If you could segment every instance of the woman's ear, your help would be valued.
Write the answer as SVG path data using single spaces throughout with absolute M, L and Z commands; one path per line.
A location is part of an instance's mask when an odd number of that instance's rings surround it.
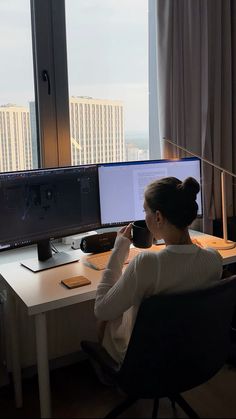
M 156 210 L 156 220 L 158 224 L 161 220 L 160 217 L 161 219 L 161 214 L 159 210 Z
M 156 220 L 158 224 L 159 222 L 159 224 L 163 222 L 164 220 L 164 218 L 162 214 L 158 209 L 156 212 Z

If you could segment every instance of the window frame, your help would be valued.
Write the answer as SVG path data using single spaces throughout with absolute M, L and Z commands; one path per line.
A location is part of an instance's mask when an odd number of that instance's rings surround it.
M 149 0 L 148 3 L 148 54 L 149 58 L 148 67 L 148 71 L 149 99 L 149 159 L 161 159 L 161 151 L 160 136 L 159 125 L 158 102 L 158 57 L 157 50 L 158 52 L 157 33 L 157 0 Z
M 39 167 L 53 167 L 71 165 L 71 160 L 70 124 L 69 111 L 68 76 L 67 65 L 66 35 L 65 12 L 65 4 L 64 0 L 31 0 L 32 39 L 34 74 L 35 92 L 35 107 L 37 124 Z M 47 71 L 50 82 L 50 93 L 48 82 L 43 80 L 43 71 Z

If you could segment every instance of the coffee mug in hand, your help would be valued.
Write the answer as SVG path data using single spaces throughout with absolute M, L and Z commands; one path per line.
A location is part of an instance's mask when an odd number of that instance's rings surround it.
M 137 220 L 139 221 L 134 221 L 132 224 L 133 243 L 135 247 L 143 248 L 147 248 L 151 246 L 153 243 L 153 236 L 152 234 L 147 227 L 145 220 Z

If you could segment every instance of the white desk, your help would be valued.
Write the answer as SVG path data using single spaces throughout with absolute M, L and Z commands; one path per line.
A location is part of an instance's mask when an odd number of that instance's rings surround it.
M 22 404 L 21 369 L 19 359 L 19 355 L 16 322 L 15 298 L 20 299 L 26 307 L 29 316 L 34 316 L 35 322 L 37 361 L 41 415 L 41 417 L 51 417 L 50 387 L 48 359 L 46 312 L 52 310 L 94 299 L 96 291 L 97 285 L 101 277 L 101 271 L 97 271 L 86 266 L 80 261 L 59 267 L 36 273 L 34 273 L 22 266 L 17 262 L 0 265 L 0 272 L 2 277 L 9 289 L 11 309 L 9 310 L 11 314 L 10 325 L 12 366 L 13 370 L 13 375 L 15 390 L 16 404 L 19 408 Z M 70 290 L 61 284 L 61 280 L 79 275 L 83 275 L 92 281 L 90 285 Z M 229 250 L 220 251 L 224 261 L 224 265 L 236 262 L 236 248 Z M 193 232 L 202 242 L 209 236 Z M 78 254 L 82 259 L 86 259 L 86 255 L 77 249 Z M 156 251 L 160 250 L 165 246 L 155 246 Z
M 20 366 L 16 322 L 15 298 L 20 298 L 26 307 L 29 316 L 34 316 L 35 322 L 37 361 L 41 412 L 41 417 L 50 417 L 51 413 L 50 398 L 49 370 L 48 363 L 46 312 L 52 310 L 94 299 L 98 282 L 101 276 L 101 272 L 92 269 L 88 267 L 81 262 L 76 262 L 59 267 L 35 273 L 22 266 L 19 261 L 7 264 L 1 265 L 0 268 L 1 275 L 11 291 L 9 294 L 10 332 L 12 368 L 15 391 L 16 403 L 17 407 L 23 406 L 22 405 L 21 370 Z M 61 284 L 61 280 L 78 275 L 82 275 L 90 279 L 92 283 L 90 285 L 70 290 Z M 84 256 L 81 251 L 77 251 L 81 256 Z

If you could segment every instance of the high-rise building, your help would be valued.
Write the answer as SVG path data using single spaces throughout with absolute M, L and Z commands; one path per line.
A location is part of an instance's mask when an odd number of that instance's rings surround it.
M 124 136 L 123 103 L 119 101 L 94 99 L 90 97 L 77 97 L 71 97 L 69 101 L 70 105 L 70 127 L 72 154 L 72 165 L 108 162 L 122 161 L 125 159 Z
M 25 107 L 9 104 L 0 106 L 0 171 L 4 172 L 7 171 L 23 170 L 32 168 L 32 151 L 31 136 L 29 116 L 29 109 Z

